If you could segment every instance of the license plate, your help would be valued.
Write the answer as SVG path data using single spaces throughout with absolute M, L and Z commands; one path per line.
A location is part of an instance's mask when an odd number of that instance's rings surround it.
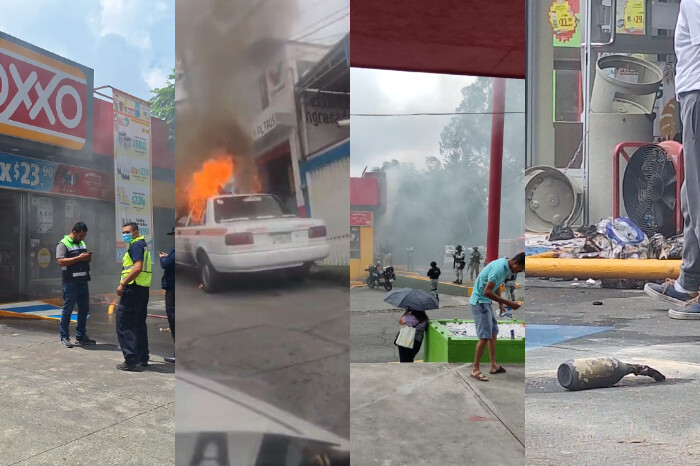
M 274 244 L 283 244 L 290 243 L 291 241 L 291 234 L 279 234 L 273 236 Z

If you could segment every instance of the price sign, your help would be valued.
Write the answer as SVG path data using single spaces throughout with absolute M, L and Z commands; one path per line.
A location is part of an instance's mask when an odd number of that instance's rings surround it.
M 645 24 L 645 0 L 627 0 L 624 11 L 623 30 L 629 33 L 643 33 Z
M 554 0 L 549 11 L 550 24 L 554 34 L 559 41 L 566 42 L 570 40 L 574 35 L 576 31 L 578 21 L 570 4 L 567 0 Z

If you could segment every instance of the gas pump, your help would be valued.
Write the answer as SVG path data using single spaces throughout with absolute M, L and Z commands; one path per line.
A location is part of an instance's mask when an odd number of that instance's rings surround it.
M 581 0 L 581 58 L 583 111 L 582 115 L 583 133 L 582 149 L 583 155 L 584 223 L 589 224 L 610 215 L 613 195 L 612 158 L 617 145 L 624 142 L 655 142 L 675 139 L 680 129 L 679 119 L 674 93 L 674 74 L 675 58 L 673 46 L 673 34 L 680 7 L 679 0 L 671 0 L 666 2 L 647 0 Z

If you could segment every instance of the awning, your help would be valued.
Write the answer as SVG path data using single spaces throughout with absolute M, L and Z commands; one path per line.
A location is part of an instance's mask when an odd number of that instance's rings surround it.
M 351 66 L 368 68 L 524 79 L 526 71 L 525 49 L 526 37 L 526 0 L 449 0 L 434 2 L 419 0 L 351 0 Z

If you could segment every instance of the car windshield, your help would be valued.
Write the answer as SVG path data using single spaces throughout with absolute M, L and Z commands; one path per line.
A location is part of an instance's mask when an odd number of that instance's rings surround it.
M 238 197 L 222 197 L 214 200 L 214 214 L 216 223 L 223 223 L 237 220 L 246 219 L 271 218 L 284 216 L 284 212 L 276 199 L 271 196 L 240 196 Z

